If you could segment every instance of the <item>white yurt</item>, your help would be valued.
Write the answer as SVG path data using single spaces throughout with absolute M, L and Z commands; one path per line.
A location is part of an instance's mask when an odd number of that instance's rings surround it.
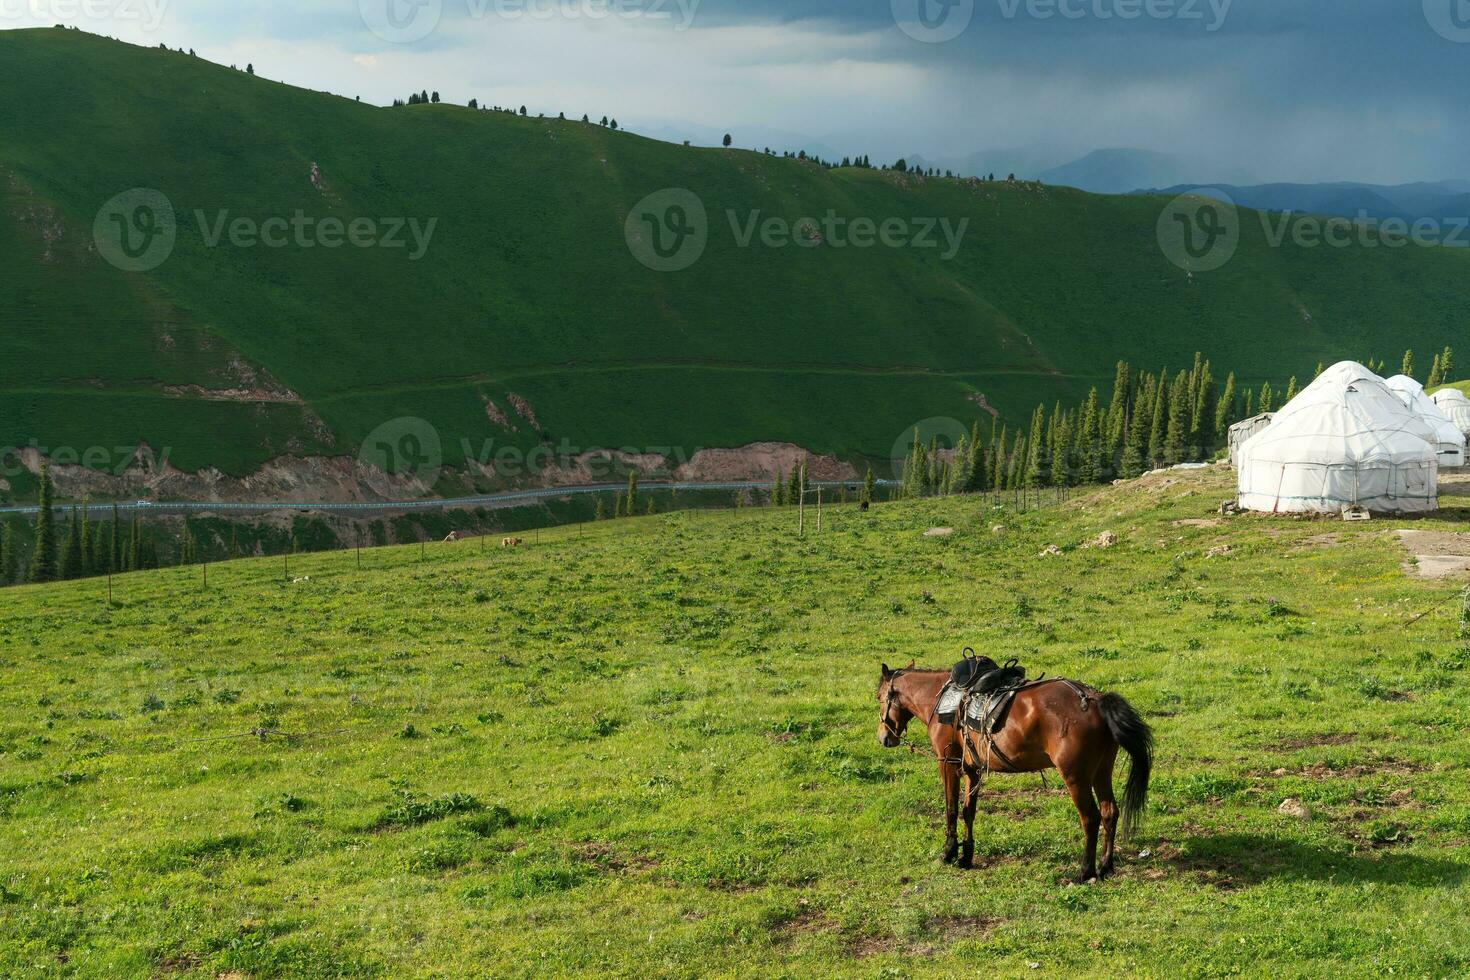
M 1441 411 L 1470 438 L 1470 399 L 1457 388 L 1444 388 L 1432 394 L 1431 399 Z
M 1275 415 L 1270 425 L 1240 446 L 1238 471 L 1239 505 L 1244 509 L 1276 513 L 1336 513 L 1356 505 L 1378 512 L 1423 512 L 1437 509 L 1438 437 L 1425 421 L 1402 402 L 1378 376 L 1357 362 L 1342 362 L 1327 370 Z
M 1241 446 L 1257 433 L 1270 425 L 1275 413 L 1262 413 L 1236 423 L 1229 428 L 1228 436 L 1229 456 L 1232 466 L 1239 466 L 1238 452 Z
M 1440 469 L 1465 466 L 1466 436 L 1457 424 L 1451 421 L 1425 393 L 1423 386 L 1407 375 L 1399 375 L 1386 380 L 1385 384 L 1413 411 L 1420 415 L 1436 433 L 1438 440 L 1438 453 Z

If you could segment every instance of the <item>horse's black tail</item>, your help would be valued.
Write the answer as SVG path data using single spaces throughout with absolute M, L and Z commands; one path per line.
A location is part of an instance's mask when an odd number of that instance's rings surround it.
M 1153 760 L 1154 740 L 1152 730 L 1125 698 L 1109 692 L 1101 698 L 1100 706 L 1102 715 L 1115 741 L 1130 756 L 1131 765 L 1122 800 L 1122 832 L 1125 839 L 1131 838 L 1138 828 L 1147 805 L 1147 796 Z

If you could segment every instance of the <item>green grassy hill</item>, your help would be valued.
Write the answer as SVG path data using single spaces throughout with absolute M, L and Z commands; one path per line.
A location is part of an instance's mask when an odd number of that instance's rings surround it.
M 353 454 L 369 431 L 397 416 L 425 417 L 437 428 L 451 464 L 466 444 L 535 442 L 528 425 L 511 434 L 487 418 L 486 398 L 513 419 L 506 394 L 523 395 L 553 438 L 579 446 L 732 446 L 772 439 L 848 456 L 885 456 L 907 425 L 931 415 L 973 419 L 977 392 L 1012 416 L 1110 381 L 1115 359 L 1180 366 L 1201 348 L 1222 368 L 1279 383 L 1324 359 L 1452 344 L 1470 315 L 1470 253 L 1427 249 L 1268 248 L 1259 223 L 1248 219 L 1239 253 L 1223 270 L 1190 278 L 1162 256 L 1153 231 L 1163 200 L 934 179 L 870 170 L 833 170 L 749 152 L 680 147 L 573 121 L 514 117 L 443 105 L 382 109 L 248 75 L 175 52 L 138 48 L 71 30 L 0 31 L 0 445 L 169 447 L 176 465 L 242 473 L 279 454 Z M 820 218 L 830 209 L 845 219 L 969 218 L 970 229 L 953 261 L 933 249 L 738 248 L 725 214 Z M 211 224 L 227 217 L 437 220 L 427 255 L 411 262 L 406 249 L 209 247 L 195 212 Z M 703 260 L 675 275 L 650 271 L 633 259 L 623 236 L 628 211 L 644 196 L 669 186 L 688 188 L 706 203 L 713 231 Z M 104 203 L 135 186 L 163 192 L 180 218 L 172 257 L 151 272 L 120 272 L 97 254 L 92 225 Z M 295 392 L 302 401 L 261 400 L 258 389 Z
M 1446 511 L 1428 520 L 1352 523 L 1209 516 L 1231 478 L 1215 471 L 1146 479 L 1023 516 L 972 497 L 828 510 L 825 533 L 795 541 L 792 511 L 685 513 L 550 532 L 520 551 L 480 550 L 474 541 L 374 551 L 296 557 L 287 582 L 276 559 L 211 565 L 207 591 L 196 567 L 118 577 L 111 606 L 101 581 L 9 589 L 0 634 L 0 975 L 235 976 L 938 976 L 1419 976 L 1464 976 L 1470 969 L 1470 920 L 1460 913 L 1470 860 L 1470 743 L 1463 737 L 1470 687 L 1455 585 L 1410 578 L 1394 529 L 1458 530 L 1470 501 L 1446 487 Z M 1159 741 L 1151 811 L 1113 880 L 1069 887 L 1081 853 L 1076 814 L 1054 777 L 991 776 L 981 797 L 976 871 L 936 865 L 944 814 L 932 761 L 876 744 L 878 664 L 948 664 L 964 645 L 1122 693 L 1150 720 Z M 1082 547 L 1108 529 L 1120 537 L 1109 549 Z M 257 728 L 309 737 L 250 736 Z

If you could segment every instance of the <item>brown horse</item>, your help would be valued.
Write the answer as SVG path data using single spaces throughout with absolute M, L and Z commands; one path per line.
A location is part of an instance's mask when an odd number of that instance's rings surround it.
M 1133 833 L 1145 809 L 1153 755 L 1152 730 L 1123 697 L 1060 679 L 1043 681 L 1019 690 L 989 751 L 979 733 L 970 733 L 968 750 L 957 725 L 945 725 L 935 715 L 936 702 L 951 672 L 908 668 L 892 670 L 884 664 L 877 695 L 880 706 L 879 742 L 886 748 L 898 747 L 911 719 L 924 721 L 944 786 L 947 830 L 943 861 L 967 868 L 973 864 L 974 820 L 982 772 L 1037 772 L 1056 767 L 1078 812 L 1086 842 L 1080 882 L 1108 875 L 1114 868 L 1114 848 L 1119 812 L 1111 781 L 1119 747 L 1128 753 L 1132 761 L 1124 792 L 1122 810 L 1125 838 Z M 962 846 L 957 839 L 956 823 L 962 809 L 966 833 Z M 1100 828 L 1103 833 L 1103 852 L 1099 866 L 1097 848 Z M 967 782 L 961 805 L 960 782 L 962 773 Z

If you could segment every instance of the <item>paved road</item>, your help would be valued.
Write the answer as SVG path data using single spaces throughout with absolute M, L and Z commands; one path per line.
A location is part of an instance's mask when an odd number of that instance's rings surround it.
M 118 502 L 116 507 L 123 512 L 144 514 L 235 513 L 254 513 L 280 511 L 310 511 L 351 514 L 408 512 L 482 506 L 495 507 L 591 494 L 621 492 L 626 485 L 609 483 L 511 492 L 448 499 L 434 498 L 406 501 L 355 502 L 344 503 L 322 502 L 238 502 L 150 501 Z M 771 481 L 702 483 L 696 482 L 638 483 L 641 491 L 737 491 L 751 489 L 770 489 Z M 811 486 L 826 489 L 859 489 L 861 482 L 814 481 Z M 0 507 L 0 514 L 35 515 L 41 509 L 35 505 Z M 113 502 L 89 504 L 89 512 L 95 517 L 105 517 L 112 512 Z M 53 511 L 68 512 L 72 503 L 55 504 Z M 895 486 L 898 481 L 878 480 L 879 486 Z

